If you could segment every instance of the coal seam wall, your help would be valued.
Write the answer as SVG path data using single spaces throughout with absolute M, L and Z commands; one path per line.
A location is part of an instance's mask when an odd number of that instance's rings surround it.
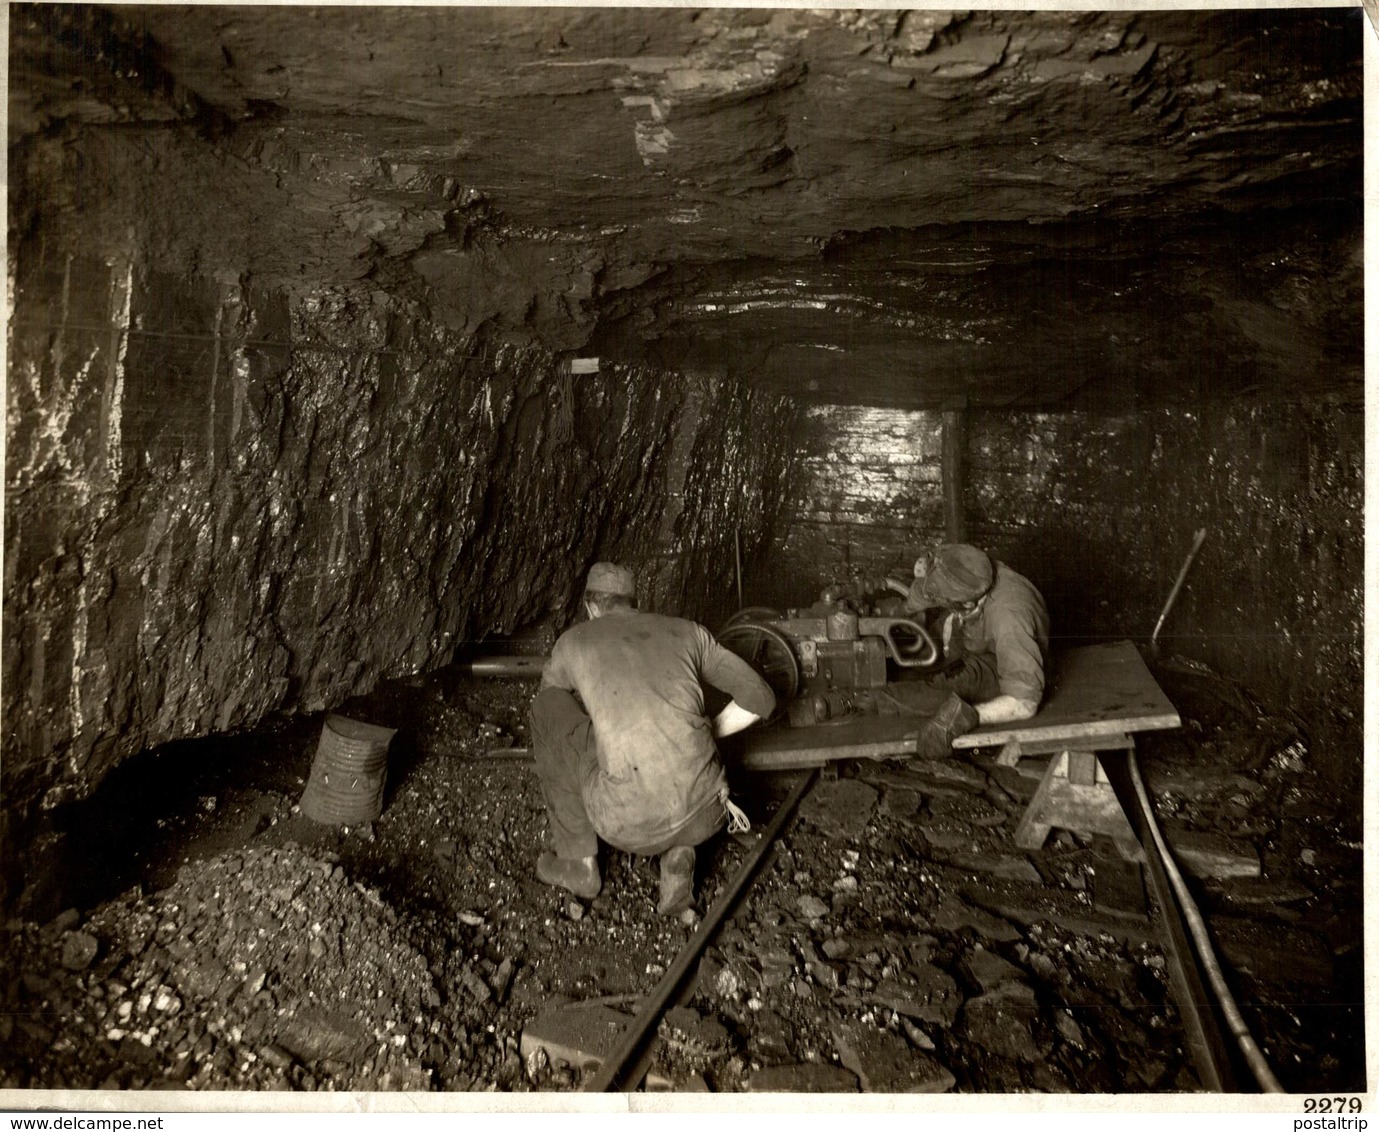
M 1288 403 L 1247 400 L 1195 409 L 1162 409 L 1128 415 L 973 412 L 970 417 L 965 504 L 969 537 L 1034 580 L 1049 601 L 1055 636 L 1070 645 L 1087 638 L 1128 637 L 1146 641 L 1198 527 L 1208 528 L 1207 542 L 1160 637 L 1162 649 L 1208 665 L 1305 722 L 1321 767 L 1337 782 L 1360 788 L 1362 719 L 1364 407 L 1333 399 Z M 855 573 L 896 572 L 907 576 L 918 549 L 944 538 L 940 413 L 822 405 L 808 412 L 802 477 L 776 557 L 784 565 L 763 600 L 778 605 L 806 605 L 826 583 Z

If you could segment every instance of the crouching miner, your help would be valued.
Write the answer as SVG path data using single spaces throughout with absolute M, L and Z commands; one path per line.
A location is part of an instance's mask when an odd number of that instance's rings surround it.
M 543 852 L 537 862 L 538 878 L 588 899 L 600 892 L 597 839 L 629 853 L 660 856 L 659 914 L 675 915 L 692 904 L 696 847 L 729 823 L 732 830 L 746 829 L 745 816 L 729 801 L 727 781 L 714 740 L 744 729 L 775 710 L 773 691 L 745 662 L 719 645 L 705 628 L 688 620 L 637 611 L 632 573 L 618 564 L 596 563 L 589 572 L 583 599 L 590 620 L 572 627 L 557 640 L 531 711 L 532 748 L 548 814 L 555 853 Z M 706 717 L 702 680 L 732 697 L 713 720 Z

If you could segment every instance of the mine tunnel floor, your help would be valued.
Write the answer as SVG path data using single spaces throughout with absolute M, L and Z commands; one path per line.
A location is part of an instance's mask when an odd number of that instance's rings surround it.
M 568 1090 L 582 1078 L 536 1037 L 569 1034 L 605 1011 L 635 1012 L 749 849 L 726 834 L 701 853 L 698 911 L 670 921 L 656 917 L 652 864 L 605 850 L 603 893 L 586 903 L 538 883 L 532 869 L 544 836 L 543 802 L 531 763 L 500 752 L 525 746 L 531 682 L 465 680 L 452 671 L 391 685 L 340 711 L 400 729 L 390 752 L 387 803 L 378 821 L 355 829 L 313 823 L 297 810 L 322 719 L 295 719 L 251 735 L 176 745 L 127 762 L 91 800 L 64 816 L 67 871 L 54 879 L 68 910 L 42 924 L 12 918 L 0 940 L 11 972 L 0 1022 L 0 1085 L 18 1088 L 338 1090 Z M 1135 875 L 1103 843 L 1059 831 L 1039 853 L 1022 854 L 1010 839 L 1039 768 L 1008 769 L 975 752 L 943 763 L 842 763 L 824 771 L 733 916 L 707 950 L 689 995 L 664 1023 L 647 1087 L 719 1091 L 1167 1092 L 1199 1089 L 1169 989 L 1156 912 Z M 1164 826 L 1257 848 L 1263 876 L 1193 882 L 1247 1019 L 1282 1083 L 1291 1091 L 1336 1092 L 1364 1089 L 1360 850 L 1307 766 L 1306 744 L 1296 730 L 1231 707 L 1208 678 L 1184 673 L 1169 690 L 1185 715 L 1182 733 L 1145 737 L 1139 755 Z M 736 791 L 755 822 L 765 824 L 792 778 L 745 778 Z

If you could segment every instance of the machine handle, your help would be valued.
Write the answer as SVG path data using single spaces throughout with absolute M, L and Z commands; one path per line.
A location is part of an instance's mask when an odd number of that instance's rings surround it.
M 916 621 L 903 618 L 862 618 L 859 627 L 861 635 L 879 635 L 884 639 L 893 661 L 900 667 L 911 668 L 931 667 L 939 660 L 939 649 L 925 628 Z M 915 644 L 906 646 L 904 652 L 892 634 L 896 627 L 902 627 L 919 637 Z

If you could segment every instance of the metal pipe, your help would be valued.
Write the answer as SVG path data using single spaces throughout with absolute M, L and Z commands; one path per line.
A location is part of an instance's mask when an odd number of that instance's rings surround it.
M 1132 751 L 1126 761 L 1135 796 L 1156 850 L 1197 948 L 1197 954 L 1227 1024 L 1250 1070 L 1265 1093 L 1281 1093 L 1285 1091 L 1253 1037 L 1227 984 L 1213 948 L 1205 922 L 1177 866 L 1158 826 L 1135 756 Z
M 1160 631 L 1179 594 L 1188 573 L 1207 535 L 1207 528 L 1201 528 L 1196 532 L 1192 546 L 1178 574 L 1173 587 L 1152 632 L 1149 645 L 1151 651 L 1156 653 L 1158 649 L 1157 640 Z
M 473 676 L 486 677 L 540 677 L 549 658 L 544 656 L 527 656 L 509 655 L 476 657 L 457 665 L 464 671 Z
M 740 868 L 621 1036 L 617 1046 L 603 1061 L 595 1075 L 583 1089 L 589 1092 L 632 1091 L 638 1083 L 639 1074 L 626 1071 L 678 991 L 690 970 L 755 874 L 766 854 L 817 777 L 818 769 L 814 768 L 804 775 L 783 802 Z
M 939 655 L 937 646 L 923 626 L 914 620 L 902 618 L 867 618 L 877 629 L 887 647 L 893 661 L 902 668 L 930 667 L 938 661 Z M 916 635 L 917 639 L 906 655 L 902 655 L 900 648 L 892 634 L 896 627 L 901 627 Z M 882 621 L 881 625 L 874 624 Z

